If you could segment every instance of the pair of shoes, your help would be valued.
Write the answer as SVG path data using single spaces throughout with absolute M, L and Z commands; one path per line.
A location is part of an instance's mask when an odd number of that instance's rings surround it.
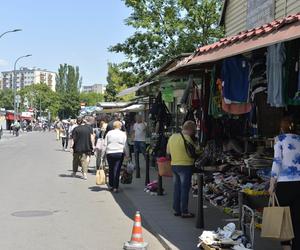
M 86 180 L 87 180 L 87 174 L 85 173 L 83 173 L 83 179 Z
M 192 213 L 182 213 L 181 216 L 183 218 L 193 218 L 196 216 Z

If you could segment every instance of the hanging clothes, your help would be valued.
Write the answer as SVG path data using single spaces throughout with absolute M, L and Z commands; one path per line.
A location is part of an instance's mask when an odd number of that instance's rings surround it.
M 249 103 L 235 103 L 227 104 L 224 99 L 223 97 L 222 99 L 222 109 L 226 112 L 230 114 L 237 115 L 245 114 L 250 112 L 252 108 L 252 105 Z
M 267 103 L 274 107 L 282 107 L 286 106 L 285 97 L 284 74 L 284 69 L 283 67 L 286 60 L 286 55 L 284 43 L 280 43 L 269 46 L 267 50 L 267 58 L 266 62 L 267 66 L 267 72 L 268 90 Z
M 215 67 L 214 67 L 211 73 L 210 92 L 209 105 L 208 114 L 214 118 L 219 118 L 223 116 L 222 107 L 221 105 L 222 101 L 222 81 L 221 79 L 217 79 L 216 81 L 216 71 Z
M 300 105 L 300 41 L 298 38 L 297 40 L 293 40 L 285 43 L 286 51 L 285 73 L 284 83 L 286 86 L 287 91 L 286 96 L 287 101 L 288 105 Z
M 222 80 L 224 81 L 223 96 L 227 101 L 228 104 L 228 100 L 234 103 L 235 102 L 244 103 L 248 102 L 249 90 L 249 65 L 245 57 L 240 55 L 232 57 L 223 60 L 222 67 Z

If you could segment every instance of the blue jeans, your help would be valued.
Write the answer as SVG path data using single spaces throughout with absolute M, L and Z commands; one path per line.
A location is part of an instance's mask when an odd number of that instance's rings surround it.
M 107 154 L 107 159 L 109 167 L 109 186 L 113 188 L 118 189 L 119 186 L 120 172 L 124 157 L 124 154 L 122 153 L 114 153 L 110 154 Z
M 140 178 L 140 167 L 139 158 L 139 154 L 142 153 L 145 159 L 146 149 L 146 143 L 143 141 L 134 141 L 134 153 L 135 157 L 136 173 L 136 177 L 139 178 Z
M 173 208 L 175 212 L 180 214 L 184 213 L 188 213 L 188 209 L 189 193 L 191 186 L 192 170 L 192 166 L 172 166 L 173 174 L 174 193 L 173 196 Z

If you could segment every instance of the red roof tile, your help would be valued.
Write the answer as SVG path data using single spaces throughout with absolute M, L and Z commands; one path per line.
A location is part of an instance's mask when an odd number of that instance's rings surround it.
M 218 41 L 212 44 L 197 48 L 196 52 L 193 56 L 198 56 L 206 52 L 210 52 L 221 47 L 225 47 L 230 44 L 237 43 L 247 38 L 248 39 L 261 36 L 274 31 L 280 29 L 285 26 L 295 22 L 300 22 L 300 13 L 296 13 L 298 14 L 291 15 L 279 20 L 275 20 L 259 27 L 244 31 L 240 32 L 236 35 L 224 38 L 222 38 Z

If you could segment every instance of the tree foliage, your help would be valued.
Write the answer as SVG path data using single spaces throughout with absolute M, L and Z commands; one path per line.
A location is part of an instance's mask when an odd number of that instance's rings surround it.
M 126 25 L 133 27 L 136 30 L 134 34 L 121 43 L 119 43 L 109 48 L 110 52 L 124 53 L 128 60 L 122 66 L 128 68 L 132 68 L 135 73 L 146 73 L 155 69 L 160 66 L 169 59 L 184 52 L 193 52 L 195 48 L 215 41 L 223 35 L 223 30 L 218 27 L 218 23 L 222 0 L 144 0 L 140 1 L 136 0 L 123 0 L 126 6 L 132 9 L 132 13 L 125 21 Z
M 105 96 L 105 101 L 109 101 L 126 100 L 126 98 L 118 98 L 116 97 L 119 92 L 126 88 L 131 87 L 138 83 L 141 79 L 141 76 L 135 74 L 131 72 L 124 70 L 117 64 L 113 64 L 109 63 L 108 65 L 108 69 L 107 84 L 105 93 L 104 98 Z
M 21 107 L 20 107 L 22 111 L 26 111 L 27 108 L 32 108 L 38 110 L 45 111 L 48 109 L 50 112 L 53 119 L 57 116 L 59 108 L 60 108 L 59 103 L 59 97 L 57 93 L 51 90 L 52 89 L 45 84 L 41 83 L 42 84 L 35 84 L 27 86 L 23 88 L 18 92 L 21 96 L 22 101 L 21 103 Z M 27 105 L 25 105 L 26 103 L 27 101 Z
M 11 89 L 3 89 L 5 90 L 0 90 L 0 108 L 4 108 L 8 110 L 13 110 L 14 108 L 14 101 L 13 103 L 14 97 L 13 90 Z
M 71 65 L 65 64 L 61 64 L 58 71 L 56 78 L 56 92 L 58 93 L 60 102 L 60 107 L 58 112 L 59 118 L 65 118 L 74 117 L 77 115 L 80 108 L 80 89 L 82 81 L 80 75 L 78 66 L 75 67 Z
M 104 99 L 104 98 L 103 94 L 102 94 L 91 92 L 85 93 L 87 92 L 82 92 L 84 93 L 80 93 L 80 102 L 83 102 L 87 104 L 87 106 L 95 106 L 98 102 L 102 102 Z

